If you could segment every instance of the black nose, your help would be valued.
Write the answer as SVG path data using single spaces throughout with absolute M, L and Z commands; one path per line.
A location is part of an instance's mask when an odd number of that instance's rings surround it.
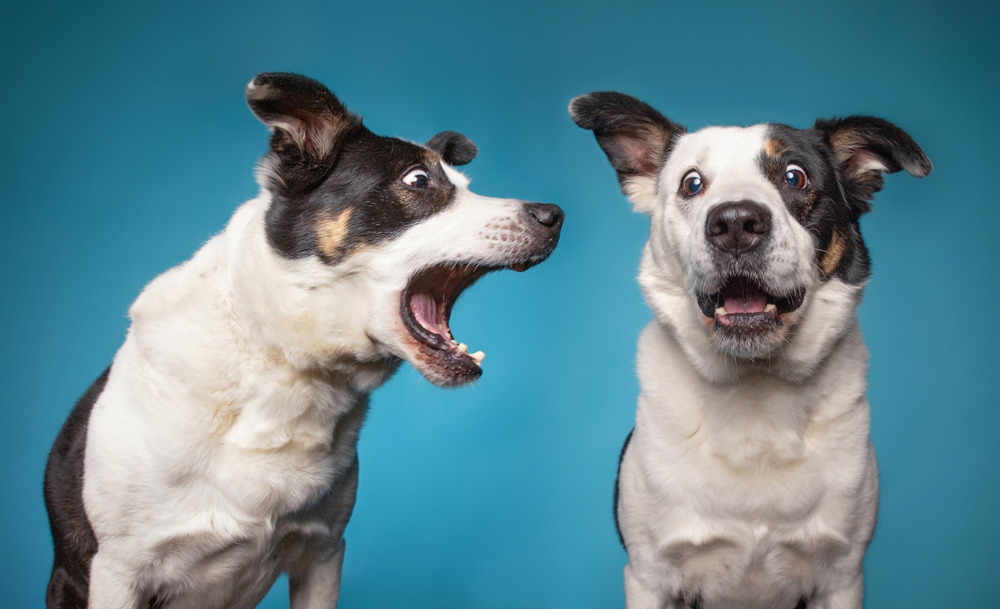
M 771 232 L 771 213 L 761 205 L 748 201 L 722 204 L 712 209 L 708 215 L 706 226 L 706 235 L 708 240 L 714 247 L 735 257 L 752 250 L 764 243 Z
M 557 205 L 536 203 L 527 203 L 525 206 L 527 210 L 540 224 L 557 230 L 561 225 L 564 218 L 564 213 Z

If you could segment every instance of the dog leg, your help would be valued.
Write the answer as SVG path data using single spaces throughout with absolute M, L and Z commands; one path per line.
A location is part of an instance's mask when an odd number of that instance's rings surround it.
M 668 603 L 671 597 L 662 590 L 649 587 L 634 574 L 631 562 L 624 569 L 626 609 L 675 609 L 675 603 Z M 682 609 L 686 606 L 681 604 L 676 609 Z
M 859 572 L 858 577 L 844 587 L 838 590 L 811 598 L 807 604 L 808 609 L 861 609 L 863 598 L 863 575 Z
M 313 514 L 328 525 L 328 533 L 323 538 L 313 540 L 294 568 L 289 569 L 289 589 L 292 609 L 335 609 L 338 601 L 342 567 L 346 545 L 342 537 L 355 503 L 358 480 L 358 460 L 356 454 L 352 465 L 338 481 L 333 484 L 329 492 L 317 505 Z
M 109 557 L 106 552 L 98 551 L 91 563 L 90 581 L 88 606 L 95 609 L 140 609 L 141 595 L 135 586 L 137 576 L 134 570 L 122 562 Z
M 304 574 L 290 577 L 289 586 L 291 600 L 290 609 L 335 609 L 338 602 L 342 567 L 346 545 L 342 540 L 339 549 L 325 562 L 313 562 Z

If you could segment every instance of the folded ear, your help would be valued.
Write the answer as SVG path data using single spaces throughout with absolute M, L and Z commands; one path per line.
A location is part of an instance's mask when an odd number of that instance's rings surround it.
M 569 111 L 574 122 L 580 127 L 593 131 L 598 142 L 616 171 L 623 193 L 629 196 L 638 212 L 648 213 L 652 210 L 656 192 L 656 182 L 658 174 L 675 139 L 686 131 L 684 126 L 670 121 L 649 105 L 633 97 L 615 92 L 596 92 L 577 97 L 570 102 Z
M 440 154 L 443 160 L 450 165 L 455 166 L 465 165 L 474 159 L 478 151 L 476 145 L 468 138 L 460 133 L 453 131 L 443 131 L 432 137 L 424 146 Z
M 352 113 L 321 83 L 301 75 L 288 73 L 263 73 L 256 76 L 246 87 L 246 96 L 249 107 L 259 119 L 273 131 L 270 148 L 277 161 L 264 164 L 265 173 L 270 171 L 279 181 L 278 186 L 290 190 L 306 187 L 324 175 L 335 157 L 334 152 L 344 133 L 361 123 L 361 119 Z
M 913 176 L 922 178 L 928 175 L 932 168 L 931 162 L 914 140 L 903 130 L 891 123 L 879 118 L 864 116 L 853 116 L 845 118 L 818 119 L 813 127 L 824 133 L 834 155 L 844 181 L 845 190 L 850 202 L 858 208 L 859 215 L 870 210 L 870 200 L 883 186 L 883 174 L 905 170 Z

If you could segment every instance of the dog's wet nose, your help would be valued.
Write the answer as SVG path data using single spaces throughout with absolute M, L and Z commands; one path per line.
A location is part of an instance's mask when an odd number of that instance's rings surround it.
M 750 201 L 740 201 L 720 205 L 711 210 L 708 216 L 706 226 L 706 237 L 714 247 L 735 257 L 757 248 L 767 239 L 771 230 L 771 212 L 764 207 Z
M 564 213 L 559 206 L 553 204 L 527 203 L 525 206 L 528 213 L 544 226 L 554 229 L 558 229 L 562 224 L 564 217 Z

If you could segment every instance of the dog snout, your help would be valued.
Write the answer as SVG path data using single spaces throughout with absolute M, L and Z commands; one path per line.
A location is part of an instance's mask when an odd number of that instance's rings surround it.
M 564 219 L 564 213 L 559 206 L 553 204 L 531 203 L 526 203 L 525 208 L 529 215 L 537 222 L 553 231 L 559 231 Z
M 741 201 L 718 205 L 709 212 L 706 225 L 706 238 L 713 247 L 734 257 L 754 250 L 767 240 L 771 231 L 771 212 L 764 207 L 751 201 Z

